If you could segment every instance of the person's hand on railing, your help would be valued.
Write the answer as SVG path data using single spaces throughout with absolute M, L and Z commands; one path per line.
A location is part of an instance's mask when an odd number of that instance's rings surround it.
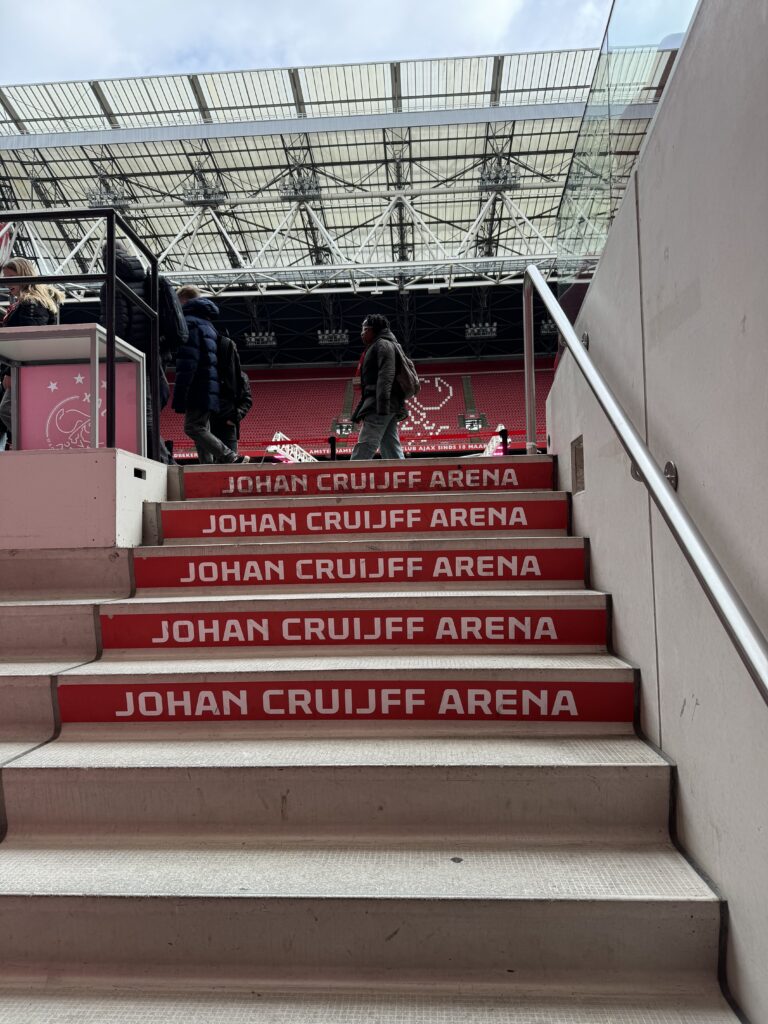
M 9 391 L 11 388 L 11 376 L 7 374 L 2 377 L 2 385 L 5 391 Z

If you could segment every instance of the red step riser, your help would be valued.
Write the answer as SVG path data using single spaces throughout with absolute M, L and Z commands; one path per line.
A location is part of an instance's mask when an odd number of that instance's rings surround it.
M 632 722 L 634 712 L 634 684 L 630 682 L 484 682 L 394 681 L 369 683 L 365 681 L 293 681 L 289 683 L 189 683 L 146 680 L 142 685 L 100 684 L 59 686 L 58 695 L 62 723 L 273 721 L 385 720 L 392 721 L 485 721 Z
M 508 465 L 501 462 L 485 467 L 468 466 L 439 469 L 409 463 L 407 467 L 382 466 L 355 468 L 345 464 L 314 469 L 302 465 L 290 467 L 242 469 L 235 473 L 228 469 L 217 472 L 186 472 L 184 476 L 184 494 L 187 499 L 228 497 L 260 497 L 276 495 L 310 496 L 317 494 L 344 494 L 466 491 L 477 490 L 550 489 L 553 485 L 553 466 L 551 462 Z
M 103 649 L 143 649 L 157 651 L 170 649 L 287 647 L 306 645 L 329 647 L 361 646 L 386 647 L 393 645 L 476 645 L 515 648 L 534 645 L 576 647 L 605 645 L 607 637 L 607 614 L 604 608 L 597 609 L 505 610 L 481 610 L 475 613 L 458 610 L 329 612 L 325 611 L 199 613 L 162 615 L 158 614 L 100 615 Z
M 564 530 L 568 527 L 568 507 L 565 499 L 526 501 L 495 500 L 428 503 L 350 505 L 340 508 L 325 506 L 290 506 L 261 509 L 235 508 L 231 510 L 165 509 L 161 512 L 163 537 L 167 539 L 204 538 L 348 535 L 352 534 L 425 533 L 437 530 L 442 532 Z
M 219 555 L 135 558 L 134 566 L 136 588 L 140 589 L 301 585 L 321 586 L 381 583 L 410 584 L 454 583 L 471 580 L 479 582 L 542 581 L 584 582 L 585 560 L 583 549 L 530 548 L 509 550 L 459 551 L 352 552 L 327 554 Z

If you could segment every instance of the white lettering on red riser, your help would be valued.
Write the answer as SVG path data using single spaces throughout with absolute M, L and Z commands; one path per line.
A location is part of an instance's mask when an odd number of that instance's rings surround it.
M 423 682 L 411 685 L 403 683 L 318 683 L 306 682 L 230 685 L 159 683 L 136 685 L 65 685 L 58 688 L 62 722 L 178 721 L 375 719 L 466 720 L 489 719 L 611 721 L 631 721 L 634 707 L 634 686 L 629 682 L 530 683 L 466 682 L 449 683 Z
M 583 548 L 517 550 L 513 553 L 456 551 L 447 553 L 427 552 L 416 554 L 382 554 L 367 552 L 354 552 L 342 555 L 244 555 L 195 557 L 183 556 L 152 556 L 134 560 L 136 584 L 138 588 L 282 584 L 330 584 L 334 583 L 419 582 L 477 580 L 555 580 L 584 581 Z
M 308 495 L 312 494 L 471 490 L 502 490 L 523 487 L 549 487 L 552 482 L 552 465 L 547 462 L 516 465 L 474 466 L 436 469 L 416 466 L 394 469 L 382 466 L 364 470 L 338 465 L 331 469 L 316 471 L 301 469 L 264 469 L 235 474 L 224 471 L 211 473 L 187 474 L 185 478 L 186 497 L 213 495 L 224 497 L 255 495 Z
M 268 612 L 258 616 L 245 612 L 163 616 L 156 613 L 101 615 L 102 642 L 105 649 L 176 647 L 253 646 L 282 646 L 296 644 L 385 644 L 395 642 L 422 644 L 452 643 L 605 645 L 606 636 L 606 608 L 578 609 L 510 613 L 502 611 L 485 611 L 478 614 L 428 611 L 421 614 L 361 612 L 357 613 L 306 612 L 294 615 L 281 612 Z
M 567 526 L 567 503 L 561 498 L 517 503 L 500 500 L 446 504 L 364 505 L 341 508 L 307 507 L 292 509 L 256 509 L 210 510 L 191 508 L 162 510 L 163 533 L 169 538 L 198 536 L 203 537 L 349 534 L 371 532 L 425 532 L 451 530 L 531 530 L 564 530 Z

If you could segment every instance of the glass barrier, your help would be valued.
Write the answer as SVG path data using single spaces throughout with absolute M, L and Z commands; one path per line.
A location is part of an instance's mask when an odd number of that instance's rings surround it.
M 577 141 L 557 219 L 559 289 L 561 293 L 577 281 L 589 278 L 603 249 L 610 226 L 626 189 L 639 149 L 667 82 L 698 0 L 645 0 L 641 5 L 635 0 L 614 0 Z

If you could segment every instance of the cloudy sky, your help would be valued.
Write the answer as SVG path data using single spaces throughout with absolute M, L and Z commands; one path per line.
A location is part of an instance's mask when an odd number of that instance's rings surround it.
M 0 84 L 285 66 L 571 48 L 600 45 L 612 0 L 323 0 L 111 0 L 0 0 L 0 13 L 8 12 L 0 23 Z M 640 6 L 647 10 L 671 0 L 642 0 Z

